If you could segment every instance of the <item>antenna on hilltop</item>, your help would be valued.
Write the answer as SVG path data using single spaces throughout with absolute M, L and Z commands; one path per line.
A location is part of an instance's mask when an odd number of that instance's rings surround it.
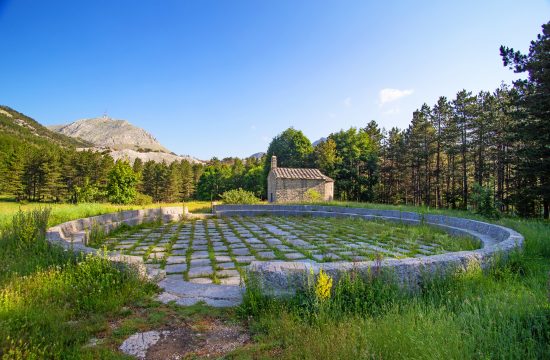
M 103 117 L 104 120 L 110 119 L 109 118 L 107 114 L 107 110 L 105 110 L 102 117 Z

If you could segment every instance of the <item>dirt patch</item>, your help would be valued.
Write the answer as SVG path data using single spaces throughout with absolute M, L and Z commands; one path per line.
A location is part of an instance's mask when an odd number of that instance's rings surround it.
M 165 329 L 171 331 L 154 345 L 149 348 L 146 355 L 146 359 L 151 360 L 175 360 L 196 357 L 210 358 L 222 356 L 242 346 L 250 341 L 250 336 L 242 326 L 234 324 L 230 324 L 217 320 L 207 320 L 187 326 L 171 329 Z

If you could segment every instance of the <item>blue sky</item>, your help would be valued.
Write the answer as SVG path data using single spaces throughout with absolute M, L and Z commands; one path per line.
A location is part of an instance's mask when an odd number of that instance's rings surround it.
M 332 132 L 352 126 L 363 127 L 371 118 L 386 128 L 407 126 L 414 110 L 425 102 L 432 106 L 441 94 L 451 98 L 460 90 L 494 90 L 502 81 L 509 82 L 519 76 L 502 66 L 498 48 L 503 44 L 525 51 L 550 16 L 550 1 L 371 1 L 267 1 L 209 0 L 115 1 L 0 0 L 0 35 L 2 51 L 0 58 L 0 102 L 26 114 L 47 125 L 65 123 L 83 118 L 100 116 L 106 111 L 112 118 L 125 119 L 148 130 L 172 151 L 205 159 L 212 157 L 245 156 L 266 149 L 272 137 L 291 126 L 300 129 L 313 141 Z

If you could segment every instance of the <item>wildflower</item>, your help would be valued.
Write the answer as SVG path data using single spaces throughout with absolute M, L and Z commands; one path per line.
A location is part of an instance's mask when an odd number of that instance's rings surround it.
M 317 283 L 315 289 L 316 297 L 320 300 L 322 301 L 328 299 L 330 296 L 333 283 L 333 278 L 328 275 L 321 269 L 318 276 Z

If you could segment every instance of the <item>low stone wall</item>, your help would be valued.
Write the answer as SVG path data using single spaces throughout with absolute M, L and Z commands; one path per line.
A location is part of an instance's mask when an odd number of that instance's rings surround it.
M 161 208 L 123 211 L 69 221 L 47 229 L 46 234 L 46 239 L 53 244 L 59 245 L 66 249 L 87 254 L 90 253 L 94 254 L 101 251 L 87 246 L 87 237 L 92 226 L 101 226 L 106 233 L 111 231 L 122 224 L 133 226 L 143 223 L 155 221 L 160 218 L 164 222 L 168 222 L 180 220 L 188 214 L 187 209 L 183 207 L 168 207 Z M 131 264 L 137 268 L 139 272 L 152 278 L 158 278 L 163 276 L 162 271 L 154 271 L 146 269 L 142 257 L 123 255 L 115 253 L 107 255 L 112 261 L 122 263 Z
M 416 258 L 396 259 L 385 259 L 381 261 L 316 263 L 294 262 L 253 262 L 247 271 L 257 280 L 265 291 L 277 294 L 291 293 L 296 289 L 304 286 L 310 272 L 318 273 L 321 268 L 337 280 L 343 273 L 351 271 L 366 273 L 375 269 L 393 274 L 400 283 L 415 288 L 425 276 L 442 275 L 457 271 L 468 269 L 472 265 L 486 268 L 499 257 L 505 257 L 512 251 L 522 247 L 524 239 L 522 235 L 511 229 L 501 226 L 473 220 L 442 215 L 421 214 L 396 210 L 381 210 L 332 206 L 286 205 L 220 205 L 213 208 L 216 216 L 252 216 L 265 215 L 288 216 L 347 217 L 369 220 L 378 219 L 410 224 L 425 224 L 437 227 L 454 235 L 469 235 L 481 240 L 482 246 L 479 250 L 457 252 Z

